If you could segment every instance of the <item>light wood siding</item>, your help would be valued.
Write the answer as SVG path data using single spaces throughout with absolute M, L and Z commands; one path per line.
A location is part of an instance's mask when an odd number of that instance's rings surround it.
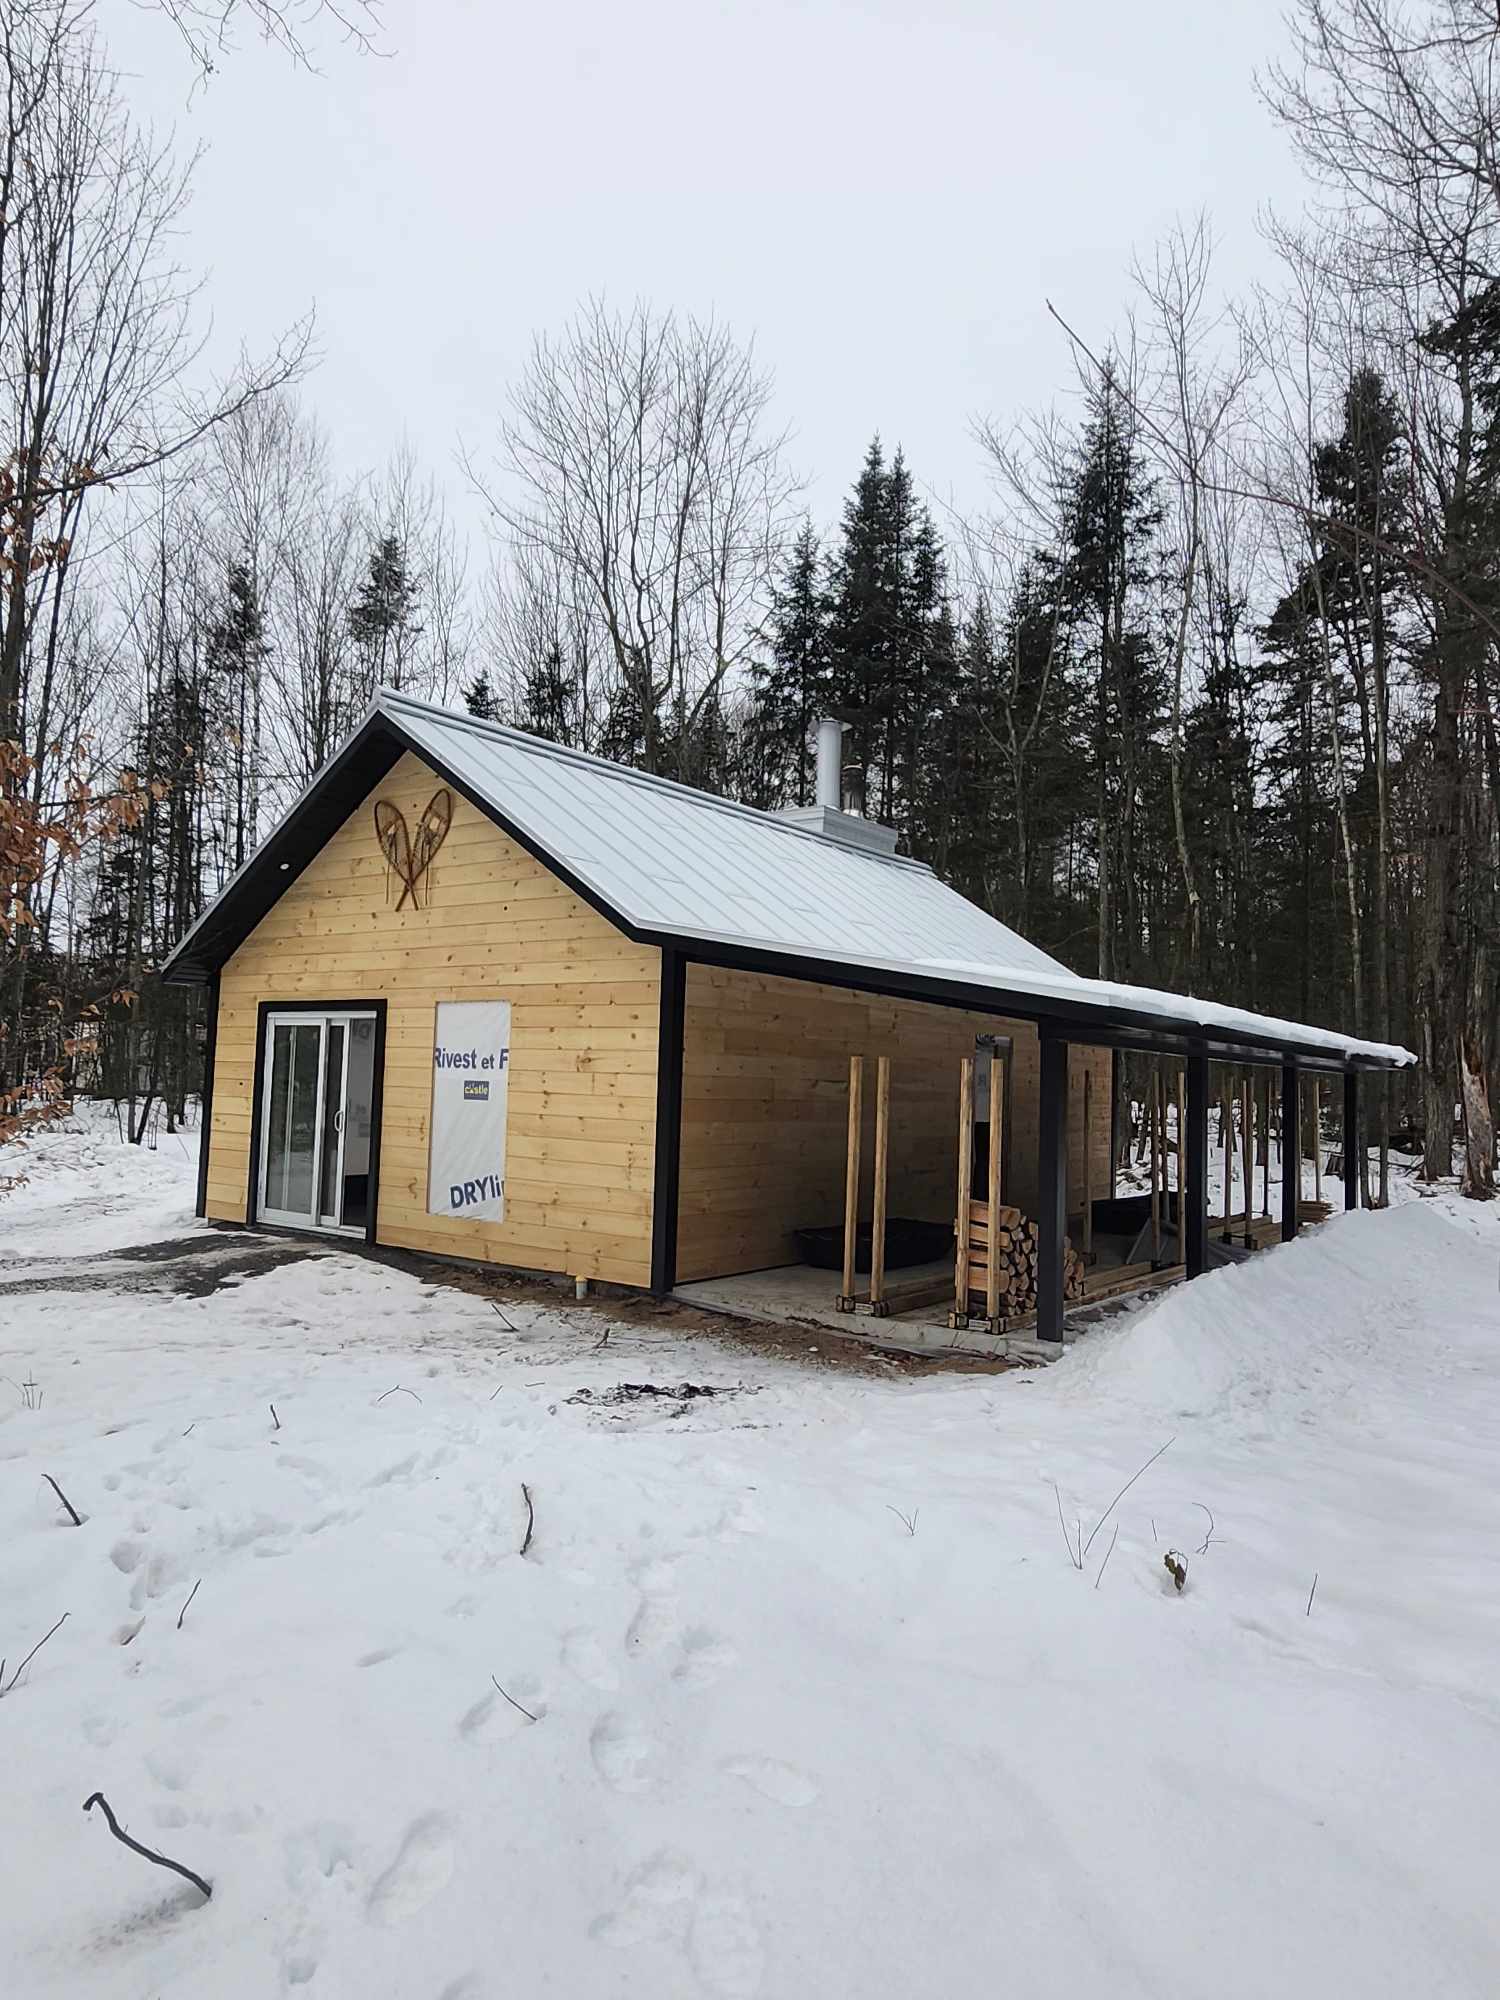
M 456 794 L 451 831 L 420 888 L 421 908 L 395 909 L 401 891 L 377 845 L 371 811 L 376 796 L 398 803 L 413 829 L 440 780 L 408 754 L 334 836 L 222 969 L 207 1213 L 225 1220 L 245 1220 L 258 1003 L 265 1001 L 386 998 L 388 1007 L 377 1239 L 384 1244 L 636 1285 L 649 1283 L 660 972 L 660 952 L 633 944 Z M 457 1000 L 509 999 L 512 1022 L 504 1223 L 467 1222 L 427 1214 L 428 1145 L 436 1003 Z
M 878 998 L 797 981 L 692 966 L 688 968 L 678 1269 L 683 1282 L 796 1261 L 793 1228 L 840 1223 L 843 1213 L 848 1072 L 850 1054 L 891 1057 L 890 1215 L 951 1222 L 956 1196 L 959 1063 L 981 1034 L 1011 1035 L 1014 1043 L 1005 1197 L 1034 1214 L 1036 1203 L 1039 1044 L 1032 1025 L 981 1014 Z M 1097 1197 L 1109 1192 L 1110 1059 L 1107 1051 L 1074 1048 L 1070 1054 L 1070 1183 L 1076 1200 L 1082 1185 L 1083 1070 L 1093 1069 L 1093 1185 Z M 862 1215 L 869 1215 L 873 1090 L 867 1085 Z

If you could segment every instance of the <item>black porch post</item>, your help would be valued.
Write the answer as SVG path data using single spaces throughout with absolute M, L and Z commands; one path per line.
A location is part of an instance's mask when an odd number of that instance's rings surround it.
M 1193 1051 L 1185 1060 L 1186 1086 L 1185 1182 L 1179 1201 L 1178 1223 L 1183 1246 L 1186 1276 L 1191 1279 L 1202 1274 L 1206 1266 L 1207 1228 L 1208 1086 L 1208 1060 L 1205 1054 Z
M 1281 1238 L 1283 1242 L 1293 1240 L 1298 1230 L 1301 1186 L 1301 1108 L 1300 1075 L 1295 1063 L 1285 1063 L 1282 1068 L 1282 1147 Z
M 1342 1137 L 1344 1193 L 1344 1206 L 1346 1210 L 1357 1208 L 1360 1199 L 1363 1144 L 1359 1112 L 1359 1073 L 1351 1068 L 1344 1075 L 1343 1126 Z
M 661 968 L 650 1290 L 659 1297 L 671 1293 L 676 1285 L 683 1079 L 686 960 L 679 951 L 663 947 Z
M 1040 1029 L 1037 1312 L 1037 1332 L 1039 1340 L 1061 1343 L 1063 1337 L 1064 1247 L 1066 1223 L 1068 1044 L 1045 1022 Z

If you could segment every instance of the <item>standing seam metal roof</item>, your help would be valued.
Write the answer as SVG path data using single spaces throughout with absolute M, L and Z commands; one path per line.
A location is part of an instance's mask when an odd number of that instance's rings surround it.
M 736 948 L 808 963 L 808 978 L 834 967 L 877 988 L 883 976 L 951 993 L 973 988 L 975 1008 L 1025 1001 L 1040 1018 L 1058 1009 L 1102 1029 L 1123 1021 L 1156 1033 L 1302 1051 L 1321 1058 L 1402 1066 L 1416 1062 L 1410 1051 L 1187 996 L 1084 978 L 960 896 L 920 862 L 851 847 L 767 813 L 383 688 L 356 731 L 178 945 L 164 968 L 167 977 L 200 977 L 234 947 L 236 921 L 242 934 L 276 895 L 279 877 L 308 858 L 290 839 L 373 729 L 422 755 L 568 876 L 628 931 L 661 942 Z

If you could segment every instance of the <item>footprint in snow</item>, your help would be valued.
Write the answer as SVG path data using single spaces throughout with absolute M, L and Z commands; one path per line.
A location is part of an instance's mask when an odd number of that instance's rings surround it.
M 599 1777 L 621 1794 L 639 1794 L 651 1790 L 657 1782 L 660 1764 L 660 1748 L 648 1733 L 617 1712 L 607 1712 L 595 1723 L 590 1736 L 590 1753 Z
M 808 1775 L 791 1765 L 773 1759 L 757 1758 L 740 1758 L 727 1761 L 721 1767 L 727 1774 L 741 1779 L 764 1797 L 778 1804 L 799 1807 L 811 1804 L 820 1796 L 820 1788 Z
M 367 1907 L 371 1922 L 387 1927 L 404 1922 L 426 1907 L 450 1882 L 454 1867 L 454 1852 L 446 1818 L 434 1812 L 414 1822 L 408 1830 L 394 1860 L 372 1888 Z
M 728 2000 L 751 2000 L 760 1990 L 764 1976 L 765 1956 L 762 1938 L 746 1900 L 733 1894 L 714 1894 L 701 1897 L 694 1910 L 688 1937 L 688 1957 L 705 1991 Z
M 672 1679 L 686 1689 L 697 1690 L 711 1686 L 736 1664 L 739 1655 L 732 1643 L 707 1627 L 697 1626 L 686 1629 L 681 1638 L 681 1657 L 672 1670 Z
M 578 1628 L 566 1634 L 561 1646 L 561 1660 L 565 1668 L 585 1684 L 604 1692 L 613 1692 L 618 1686 L 618 1676 L 606 1657 L 597 1634 L 590 1628 Z
M 698 1882 L 697 1870 L 685 1856 L 663 1849 L 647 1858 L 628 1875 L 620 1907 L 594 1920 L 589 1933 L 600 1942 L 614 1948 L 627 1948 L 641 1944 L 684 1939 Z

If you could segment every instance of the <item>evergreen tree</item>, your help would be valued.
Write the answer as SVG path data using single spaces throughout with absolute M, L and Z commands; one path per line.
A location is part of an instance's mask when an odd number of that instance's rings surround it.
M 236 559 L 227 566 L 223 604 L 207 633 L 208 711 L 222 732 L 225 744 L 224 873 L 242 866 L 257 839 L 261 670 L 270 650 L 264 639 L 264 620 L 253 574 L 246 563 Z
M 1160 726 L 1165 691 L 1164 678 L 1148 628 L 1144 594 L 1151 579 L 1152 545 L 1160 517 L 1129 401 L 1108 365 L 1090 395 L 1090 410 L 1064 498 L 1068 539 L 1065 588 L 1089 673 L 1093 774 L 1095 787 L 1096 969 L 1100 977 L 1133 978 L 1140 954 L 1142 932 L 1136 847 L 1151 744 Z
M 829 607 L 816 535 L 810 523 L 804 523 L 774 584 L 769 617 L 760 634 L 769 656 L 753 662 L 750 669 L 752 712 L 749 728 L 756 741 L 758 766 L 764 777 L 756 786 L 758 805 L 810 804 L 814 791 L 813 726 L 830 705 L 832 692 L 828 636 Z
M 368 701 L 382 685 L 400 690 L 409 666 L 410 651 L 422 628 L 415 617 L 421 591 L 407 568 L 405 552 L 397 537 L 385 535 L 372 548 L 367 571 L 348 613 L 349 630 L 361 664 L 359 696 Z
M 845 747 L 863 809 L 900 829 L 909 850 L 922 853 L 946 846 L 951 837 L 952 806 L 941 771 L 930 782 L 923 745 L 951 740 L 957 673 L 957 640 L 947 587 L 946 560 L 929 513 L 916 499 L 911 475 L 899 450 L 887 467 L 878 436 L 872 443 L 844 512 L 840 545 L 829 568 L 828 682 L 836 702 L 852 723 Z
M 483 670 L 463 693 L 463 698 L 468 714 L 480 720 L 497 720 L 499 716 L 498 703 L 487 674 Z

